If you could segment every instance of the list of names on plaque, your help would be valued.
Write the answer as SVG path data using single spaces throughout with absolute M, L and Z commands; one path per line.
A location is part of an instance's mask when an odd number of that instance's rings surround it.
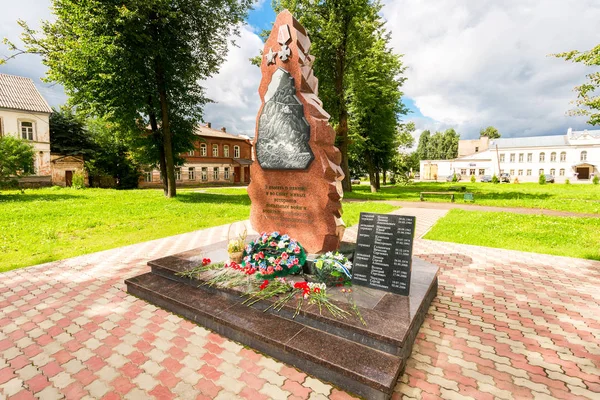
M 354 259 L 352 283 L 408 296 L 410 291 L 410 282 L 412 259 L 412 252 L 415 224 L 415 217 L 398 215 L 366 213 L 361 213 L 358 232 L 356 252 Z

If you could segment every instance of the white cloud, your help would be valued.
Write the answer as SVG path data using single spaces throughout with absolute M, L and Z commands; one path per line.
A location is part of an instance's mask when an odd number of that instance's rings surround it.
M 392 44 L 396 51 L 405 54 L 404 60 L 408 67 L 405 89 L 406 96 L 411 97 L 424 116 L 432 119 L 440 125 L 454 127 L 465 137 L 476 137 L 480 128 L 490 125 L 496 126 L 505 137 L 541 134 L 565 133 L 568 126 L 585 127 L 585 118 L 565 116 L 575 96 L 573 86 L 584 82 L 584 75 L 592 70 L 547 55 L 573 49 L 587 50 L 598 44 L 597 23 L 600 18 L 600 2 L 593 0 L 570 1 L 558 0 L 446 0 L 430 1 L 387 0 L 382 12 L 392 33 Z M 422 124 L 428 120 L 416 118 L 418 128 L 430 128 Z
M 22 46 L 22 42 L 19 40 L 22 30 L 17 23 L 18 18 L 26 21 L 31 28 L 35 29 L 39 28 L 41 20 L 46 20 L 51 19 L 50 4 L 50 0 L 21 0 L 17 2 L 11 2 L 3 0 L 3 4 L 0 7 L 0 39 L 6 37 L 18 46 Z M 59 106 L 67 100 L 61 85 L 42 83 L 41 78 L 45 76 L 46 68 L 41 61 L 41 57 L 34 55 L 21 55 L 14 59 L 10 60 L 7 64 L 0 66 L 0 73 L 3 73 L 28 77 L 34 80 L 34 83 L 51 106 Z M 6 46 L 0 43 L 0 57 L 5 57 L 11 55 Z
M 238 47 L 230 45 L 227 60 L 221 67 L 219 73 L 205 82 L 204 85 L 207 89 L 207 94 L 215 103 L 207 105 L 204 112 L 205 119 L 212 123 L 213 128 L 226 127 L 228 132 L 254 136 L 255 120 L 260 104 L 260 99 L 258 93 L 258 88 L 261 78 L 260 68 L 250 64 L 249 59 L 257 55 L 263 46 L 261 39 L 253 32 L 250 26 L 246 25 L 241 28 L 240 37 L 235 39 Z

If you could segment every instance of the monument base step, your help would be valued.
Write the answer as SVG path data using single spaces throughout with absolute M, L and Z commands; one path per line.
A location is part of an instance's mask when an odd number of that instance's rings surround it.
M 269 302 L 256 303 L 252 308 L 242 304 L 244 298 L 234 290 L 207 288 L 198 281 L 180 277 L 176 273 L 195 267 L 205 256 L 217 262 L 227 257 L 224 242 L 149 262 L 152 272 L 126 280 L 128 292 L 155 305 L 180 315 L 198 324 L 302 370 L 322 380 L 330 382 L 342 389 L 369 399 L 388 399 L 411 351 L 414 340 L 430 304 L 437 292 L 437 267 L 414 258 L 410 298 L 361 287 L 353 287 L 354 300 L 366 322 L 366 327 L 353 315 L 343 320 L 336 319 L 309 306 L 293 319 L 295 306 L 287 306 L 280 312 L 263 312 Z M 333 288 L 328 290 L 338 306 L 351 311 L 340 290 Z

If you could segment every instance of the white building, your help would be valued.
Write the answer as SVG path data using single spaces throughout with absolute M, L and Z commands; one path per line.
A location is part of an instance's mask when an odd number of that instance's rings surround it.
M 600 130 L 573 131 L 569 129 L 566 135 L 492 139 L 481 138 L 478 145 L 473 140 L 459 141 L 459 158 L 452 160 L 422 160 L 420 164 L 421 180 L 444 180 L 449 176 L 455 173 L 461 176 L 461 180 L 470 179 L 471 175 L 479 176 L 509 173 L 512 179 L 517 178 L 521 182 L 537 182 L 541 174 L 549 174 L 555 176 L 557 183 L 568 179 L 572 182 L 589 182 L 593 176 L 599 174 L 600 158 Z
M 37 178 L 49 184 L 51 179 L 51 165 L 49 119 L 52 110 L 37 89 L 31 79 L 23 77 L 4 74 L 0 74 L 0 136 L 9 135 L 21 138 L 30 142 L 34 148 L 35 152 L 34 168 L 36 177 L 28 177 L 29 180 Z

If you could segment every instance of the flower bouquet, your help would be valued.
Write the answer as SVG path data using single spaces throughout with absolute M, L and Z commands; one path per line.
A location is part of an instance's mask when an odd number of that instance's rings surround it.
M 242 258 L 245 245 L 245 241 L 247 236 L 247 232 L 245 228 L 243 233 L 239 235 L 237 239 L 230 239 L 229 236 L 230 236 L 231 224 L 228 233 L 228 252 L 230 261 L 238 264 L 242 262 Z
M 300 244 L 286 235 L 280 235 L 277 231 L 270 234 L 263 233 L 253 242 L 249 243 L 244 250 L 242 262 L 242 266 L 254 268 L 257 270 L 257 276 L 262 279 L 266 279 L 300 273 L 306 260 L 306 252 Z
M 338 252 L 327 252 L 316 259 L 314 263 L 312 272 L 316 280 L 329 286 L 350 285 L 352 274 L 351 276 L 352 263 L 342 254 Z

